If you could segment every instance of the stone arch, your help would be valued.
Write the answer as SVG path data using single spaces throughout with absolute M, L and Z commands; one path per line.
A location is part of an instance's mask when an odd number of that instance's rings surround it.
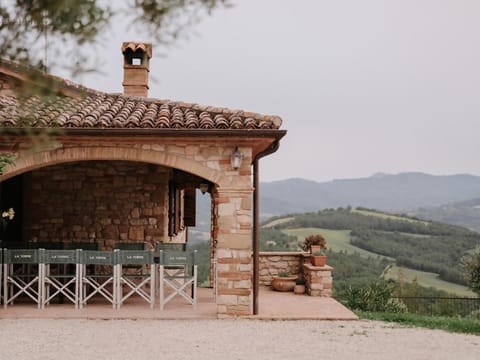
M 221 171 L 209 168 L 204 164 L 172 153 L 131 147 L 84 146 L 73 147 L 42 151 L 34 153 L 21 153 L 14 164 L 7 166 L 5 172 L 2 176 L 2 181 L 20 174 L 40 168 L 52 165 L 71 162 L 94 160 L 109 160 L 132 161 L 150 163 L 178 169 L 194 174 L 218 185 L 224 183 L 224 177 Z

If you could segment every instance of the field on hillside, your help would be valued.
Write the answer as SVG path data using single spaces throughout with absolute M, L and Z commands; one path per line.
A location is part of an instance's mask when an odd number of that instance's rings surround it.
M 412 219 L 400 216 L 384 213 L 370 210 L 362 209 L 351 209 L 352 213 L 358 213 L 363 215 L 370 216 L 378 217 L 382 219 L 386 219 L 402 221 L 417 222 L 426 225 L 428 224 L 428 222 L 420 220 Z
M 294 217 L 284 217 L 286 218 L 282 218 L 274 220 L 273 220 L 263 225 L 262 227 L 267 228 L 268 228 L 281 224 L 288 222 L 294 219 Z
M 282 232 L 291 235 L 296 236 L 300 245 L 306 236 L 320 233 L 326 238 L 328 248 L 334 252 L 344 251 L 348 254 L 357 254 L 364 258 L 385 258 L 394 261 L 394 259 L 387 257 L 368 251 L 362 249 L 350 244 L 350 230 L 335 230 L 320 228 L 299 228 L 297 229 L 283 229 Z M 426 287 L 433 287 L 458 296 L 476 296 L 466 287 L 439 279 L 438 274 L 411 269 L 402 267 L 406 282 L 411 282 L 416 277 L 419 285 Z M 398 275 L 399 267 L 393 266 L 385 275 L 385 279 L 391 279 L 398 280 Z M 426 235 L 417 234 L 420 239 Z
M 403 275 L 405 277 L 405 281 L 411 283 L 416 276 L 419 285 L 426 287 L 432 287 L 460 296 L 471 297 L 476 295 L 471 291 L 467 287 L 452 283 L 444 281 L 438 278 L 438 274 L 410 269 L 402 267 Z M 398 281 L 400 268 L 396 266 L 392 266 L 389 270 L 385 275 L 385 279 L 392 279 Z
M 300 228 L 296 229 L 283 229 L 282 232 L 287 233 L 285 234 L 296 236 L 300 246 L 306 236 L 319 233 L 323 235 L 327 242 L 327 248 L 333 251 L 339 252 L 340 251 L 344 251 L 349 254 L 353 254 L 356 253 L 365 258 L 371 257 L 376 258 L 385 258 L 385 257 L 369 251 L 364 250 L 350 244 L 350 230 L 333 230 L 321 228 Z M 391 258 L 387 258 L 392 260 Z
M 464 269 L 461 263 L 462 256 L 480 245 L 480 234 L 461 227 L 433 221 L 429 222 L 403 216 L 390 214 L 364 208 L 354 209 L 348 208 L 328 209 L 299 214 L 293 214 L 280 218 L 273 218 L 268 229 L 263 229 L 264 242 L 268 241 L 275 245 L 275 251 L 296 251 L 306 236 L 319 233 L 326 238 L 332 264 L 335 262 L 338 267 L 337 274 L 342 274 L 343 280 L 355 282 L 352 271 L 361 271 L 361 265 L 371 270 L 374 262 L 385 259 L 405 268 L 418 270 L 411 278 L 416 275 L 419 285 L 427 288 L 432 287 L 462 296 L 470 294 L 465 287 Z M 374 273 L 368 272 L 368 277 L 373 278 L 380 276 L 382 269 Z M 396 274 L 389 273 L 392 278 L 396 278 Z M 369 259 L 365 264 L 365 259 Z

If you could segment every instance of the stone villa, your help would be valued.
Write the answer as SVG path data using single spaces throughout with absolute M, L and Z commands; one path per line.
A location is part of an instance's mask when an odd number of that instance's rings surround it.
M 62 79 L 30 70 L 6 61 L 0 62 L 0 153 L 15 155 L 15 163 L 6 167 L 0 183 L 2 204 L 10 204 L 17 210 L 18 220 L 9 230 L 3 241 L 64 242 L 95 242 L 103 249 L 112 249 L 115 242 L 147 242 L 153 247 L 156 242 L 186 242 L 186 229 L 196 223 L 195 193 L 197 188 L 211 196 L 211 263 L 216 262 L 217 313 L 220 317 L 255 314 L 259 280 L 258 239 L 258 184 L 260 159 L 276 151 L 286 131 L 280 129 L 282 121 L 279 117 L 209 106 L 148 98 L 149 61 L 152 56 L 151 44 L 123 42 L 120 55 L 124 58 L 123 94 L 109 94 L 86 88 Z M 49 133 L 47 142 L 38 141 L 44 133 Z M 52 90 L 45 99 L 41 95 L 46 88 Z

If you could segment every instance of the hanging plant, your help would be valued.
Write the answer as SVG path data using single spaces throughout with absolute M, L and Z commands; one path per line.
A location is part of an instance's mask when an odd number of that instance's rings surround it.
M 4 230 L 8 224 L 9 221 L 13 220 L 15 213 L 15 212 L 13 208 L 9 208 L 7 211 L 3 211 L 0 220 L 0 225 L 2 230 Z

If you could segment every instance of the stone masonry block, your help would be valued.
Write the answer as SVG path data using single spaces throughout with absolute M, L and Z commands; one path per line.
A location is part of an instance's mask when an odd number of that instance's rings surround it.
M 220 295 L 220 293 L 217 297 L 217 304 L 226 305 L 227 307 L 230 305 L 237 305 L 238 303 L 238 299 L 237 295 Z
M 217 249 L 217 258 L 231 258 L 232 256 L 232 251 L 229 249 L 223 249 L 219 248 L 221 249 Z

